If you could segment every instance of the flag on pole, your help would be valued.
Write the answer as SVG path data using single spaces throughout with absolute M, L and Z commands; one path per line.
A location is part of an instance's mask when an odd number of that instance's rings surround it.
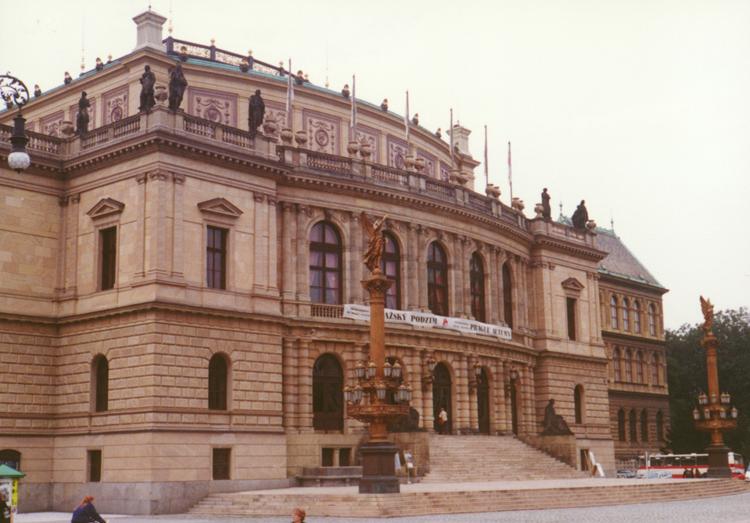
M 453 123 L 453 110 L 451 107 L 450 112 L 450 127 L 449 131 L 450 139 L 450 155 L 452 168 L 455 162 L 454 157 L 454 146 Z
M 512 180 L 512 172 L 511 149 L 511 143 L 509 140 L 508 145 L 508 176 L 511 201 L 513 197 Z
M 351 108 L 351 118 L 350 126 L 351 124 L 350 136 L 352 140 L 357 140 L 356 132 L 357 120 L 356 95 L 356 78 L 354 74 L 352 77 Z
M 486 185 L 489 186 L 488 167 L 488 136 L 487 125 L 484 125 L 484 170 Z
M 407 143 L 409 143 L 410 137 L 410 131 L 409 108 L 409 93 L 407 89 L 406 94 L 406 107 L 404 117 L 405 132 L 406 138 Z
M 293 120 L 293 116 L 294 84 L 293 79 L 291 62 L 291 58 L 289 58 L 288 63 L 288 67 L 287 84 L 286 113 L 286 123 L 288 128 L 292 129 Z

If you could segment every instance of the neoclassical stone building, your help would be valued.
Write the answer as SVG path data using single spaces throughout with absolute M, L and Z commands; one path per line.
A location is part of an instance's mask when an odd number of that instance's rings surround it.
M 415 124 L 406 143 L 402 117 L 360 100 L 356 130 L 349 129 L 350 98 L 294 77 L 294 109 L 287 115 L 288 73 L 257 60 L 243 73 L 240 54 L 161 37 L 162 17 L 149 11 L 135 18 L 139 41 L 135 51 L 31 100 L 25 108 L 32 166 L 22 174 L 7 169 L 10 111 L 0 115 L 0 270 L 0 410 L 0 460 L 17 464 L 27 475 L 22 484 L 22 509 L 68 508 L 86 491 L 109 501 L 111 509 L 145 513 L 182 511 L 209 492 L 289 485 L 304 467 L 351 463 L 363 433 L 360 423 L 347 419 L 342 387 L 354 383 L 353 368 L 367 356 L 368 323 L 344 317 L 344 304 L 365 304 L 362 213 L 375 217 L 387 215 L 385 273 L 395 281 L 388 299 L 389 308 L 511 328 L 512 337 L 487 336 L 459 330 L 387 323 L 387 355 L 402 366 L 422 428 L 432 432 L 437 410 L 447 408 L 453 433 L 514 434 L 532 444 L 541 430 L 545 407 L 550 397 L 575 434 L 576 450 L 593 450 L 609 474 L 615 470 L 615 459 L 658 447 L 668 423 L 661 315 L 662 288 L 609 231 L 578 231 L 564 223 L 527 218 L 520 209 L 474 191 L 474 161 L 468 151 L 468 129 L 453 128 L 457 151 L 452 160 L 448 143 Z M 148 64 L 162 87 L 179 59 L 189 83 L 180 111 L 171 113 L 161 101 L 150 112 L 140 112 L 140 77 Z M 266 122 L 254 139 L 248 131 L 248 95 L 262 90 Z M 89 134 L 69 134 L 84 89 L 91 101 Z

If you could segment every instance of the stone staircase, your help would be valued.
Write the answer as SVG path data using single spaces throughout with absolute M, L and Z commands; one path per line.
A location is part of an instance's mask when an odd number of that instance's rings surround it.
M 450 436 L 430 435 L 430 472 L 424 477 L 423 482 L 432 483 L 444 483 L 560 479 L 567 479 L 589 477 L 586 473 L 578 471 L 561 461 L 510 436 Z

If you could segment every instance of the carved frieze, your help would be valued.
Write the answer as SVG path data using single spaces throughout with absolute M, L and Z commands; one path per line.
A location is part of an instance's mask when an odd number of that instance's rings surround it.
M 40 123 L 40 133 L 56 137 L 61 137 L 60 129 L 62 122 L 65 118 L 64 115 L 64 111 L 61 110 L 57 112 L 41 118 Z
M 281 129 L 287 127 L 287 113 L 285 104 L 271 101 L 265 101 L 265 107 L 264 122 L 272 121 L 276 123 L 277 127 L 273 135 L 278 135 Z
M 388 162 L 388 166 L 400 169 L 405 169 L 405 159 L 408 153 L 408 145 L 406 141 L 388 134 L 387 140 Z
M 230 93 L 206 89 L 188 87 L 188 113 L 195 116 L 233 127 L 237 127 L 237 95 Z
M 122 86 L 106 92 L 102 96 L 102 116 L 104 125 L 118 121 L 128 116 L 128 86 Z
M 450 165 L 446 163 L 441 161 L 440 164 L 440 169 L 439 178 L 443 181 L 449 181 L 450 179 Z
M 371 160 L 376 163 L 380 163 L 380 151 L 379 147 L 380 137 L 380 131 L 374 128 L 360 124 L 357 124 L 356 139 L 360 144 L 365 143 L 369 144 L 372 152 L 371 156 Z
M 417 152 L 417 158 L 422 158 L 425 162 L 425 167 L 422 173 L 428 176 L 434 178 L 436 175 L 436 167 L 437 161 L 436 157 L 429 153 L 420 149 Z
M 312 111 L 303 110 L 304 128 L 307 131 L 309 148 L 314 151 L 337 155 L 340 154 L 339 148 L 340 134 L 340 119 Z

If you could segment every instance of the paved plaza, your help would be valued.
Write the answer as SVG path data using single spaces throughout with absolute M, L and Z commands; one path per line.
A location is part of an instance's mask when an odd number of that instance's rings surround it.
M 709 523 L 718 522 L 750 523 L 750 493 L 689 501 L 623 505 L 574 509 L 562 509 L 471 514 L 393 518 L 378 520 L 396 523 L 422 523 L 435 522 L 458 523 L 503 522 L 512 523 L 556 523 L 560 522 L 593 523 L 605 522 L 610 523 L 640 521 L 646 520 L 650 523 L 673 522 Z M 104 516 L 110 523 L 142 523 L 146 522 L 175 523 L 189 522 L 198 523 L 226 523 L 251 522 L 287 523 L 290 517 L 197 517 L 185 515 L 153 516 Z M 62 513 L 34 513 L 30 514 L 19 514 L 16 518 L 16 523 L 68 523 L 71 515 Z M 362 523 L 368 519 L 354 518 L 308 517 L 308 523 Z

